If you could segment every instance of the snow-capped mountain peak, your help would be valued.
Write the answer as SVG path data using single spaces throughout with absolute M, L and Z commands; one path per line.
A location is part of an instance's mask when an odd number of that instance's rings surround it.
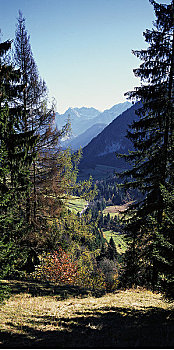
M 77 136 L 81 134 L 87 130 L 87 129 L 96 124 L 100 123 L 108 125 L 110 123 L 119 115 L 131 106 L 131 103 L 127 102 L 125 102 L 116 105 L 102 112 L 92 107 L 79 107 L 81 108 L 76 107 L 74 108 L 70 107 L 64 114 L 60 115 L 61 114 L 56 114 L 56 118 L 55 122 L 59 130 L 67 121 L 67 119 L 70 119 L 72 132 L 73 136 Z

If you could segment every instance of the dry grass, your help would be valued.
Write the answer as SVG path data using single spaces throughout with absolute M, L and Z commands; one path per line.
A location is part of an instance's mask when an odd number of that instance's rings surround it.
M 123 213 L 126 211 L 133 202 L 134 201 L 131 201 L 124 204 L 120 205 L 107 206 L 103 211 L 103 214 L 106 215 L 109 213 L 111 217 L 114 217 L 115 215 L 120 217 L 121 218 Z
M 174 317 L 173 311 L 174 303 L 170 303 L 165 301 L 160 294 L 154 294 L 150 291 L 139 289 L 132 289 L 130 290 L 120 291 L 114 294 L 110 293 L 98 298 L 90 296 L 86 297 L 70 297 L 65 300 L 61 300 L 56 296 L 33 296 L 28 293 L 17 294 L 12 296 L 6 303 L 1 306 L 0 314 L 1 336 L 0 347 L 7 348 L 25 348 L 29 347 L 60 348 L 113 348 L 126 347 L 130 348 L 153 347 L 173 347 L 173 333 L 174 329 L 173 325 Z

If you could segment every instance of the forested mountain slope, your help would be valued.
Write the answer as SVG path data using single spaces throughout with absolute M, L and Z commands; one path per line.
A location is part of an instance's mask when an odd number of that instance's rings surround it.
M 80 163 L 80 170 L 87 168 L 95 167 L 97 165 L 103 165 L 112 166 L 118 168 L 125 168 L 125 162 L 121 159 L 117 159 L 115 154 L 116 152 L 121 153 L 128 153 L 128 151 L 133 149 L 132 143 L 126 138 L 127 131 L 130 125 L 133 121 L 137 119 L 135 112 L 141 105 L 137 103 L 128 109 L 120 115 L 114 120 L 96 137 L 85 147 L 83 149 L 83 157 Z

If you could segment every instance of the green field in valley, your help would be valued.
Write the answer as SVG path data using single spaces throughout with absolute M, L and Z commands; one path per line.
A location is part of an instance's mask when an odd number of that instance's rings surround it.
M 127 245 L 125 241 L 124 235 L 122 234 L 117 233 L 111 230 L 107 231 L 103 230 L 104 239 L 105 237 L 108 243 L 112 235 L 115 244 L 116 246 L 117 251 L 119 254 L 123 254 L 126 250 L 127 249 Z
M 72 196 L 67 202 L 67 208 L 76 213 L 76 215 L 79 211 L 79 213 L 87 206 L 88 202 L 85 200 L 81 198 L 74 196 Z
M 108 206 L 107 208 L 103 210 L 103 216 L 106 216 L 109 212 L 110 218 L 114 218 L 116 216 L 120 218 L 122 214 L 121 214 L 117 212 L 111 212 L 107 210 Z

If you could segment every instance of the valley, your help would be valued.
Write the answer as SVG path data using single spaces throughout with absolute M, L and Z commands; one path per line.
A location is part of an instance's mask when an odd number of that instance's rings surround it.
M 146 0 L 100 1 L 54 0 L 50 3 L 38 0 L 36 6 L 35 1 L 17 1 L 1 1 L 2 22 L 0 49 L 0 348 L 110 349 L 174 348 L 174 136 L 174 0 Z M 34 41 L 31 45 L 23 8 L 27 13 Z M 13 38 L 12 29 L 15 11 L 20 8 Z M 135 87 L 130 67 L 138 81 Z M 140 67 L 134 66 L 138 58 L 141 62 Z M 143 35 L 137 33 L 137 28 L 142 29 Z M 132 51 L 135 60 L 128 58 Z M 145 29 L 152 19 L 152 27 Z M 144 46 L 140 45 L 143 36 L 145 40 Z M 40 76 L 39 65 L 44 76 Z M 34 58 L 38 57 L 39 67 Z M 155 11 L 150 15 L 150 7 Z M 48 78 L 49 85 L 44 81 Z
M 119 224 L 116 224 L 114 230 L 114 226 L 111 230 L 109 230 L 105 227 L 100 226 L 101 229 L 103 234 L 103 238 L 109 243 L 109 242 L 112 236 L 116 247 L 116 249 L 119 255 L 125 253 L 127 245 L 126 240 L 124 233 L 120 232 L 119 231 Z M 90 204 L 86 201 L 83 199 L 79 197 L 72 196 L 68 201 L 66 205 L 68 209 L 81 216 L 83 214 L 84 214 L 87 209 L 90 208 Z M 106 208 L 102 211 L 103 217 L 105 217 L 109 214 L 110 219 L 114 219 L 115 217 L 119 220 L 121 220 L 121 218 L 124 213 L 132 202 L 129 202 L 121 205 L 111 206 L 106 206 Z M 107 222 L 107 226 L 109 226 L 108 224 Z

